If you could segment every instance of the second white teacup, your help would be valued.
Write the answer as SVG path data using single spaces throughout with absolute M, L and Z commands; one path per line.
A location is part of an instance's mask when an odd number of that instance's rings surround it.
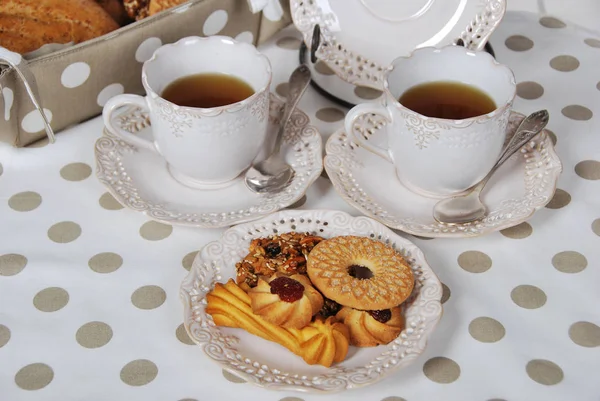
M 506 128 L 516 91 L 514 75 L 508 67 L 499 64 L 488 53 L 471 51 L 459 46 L 449 46 L 442 48 L 424 48 L 416 50 L 408 56 L 396 58 L 384 76 L 384 104 L 370 103 L 360 104 L 349 111 L 345 120 L 346 131 L 362 147 L 394 164 L 397 177 L 407 188 L 421 195 L 438 198 L 460 194 L 480 181 L 493 167 L 503 147 L 506 136 Z M 496 106 L 486 114 L 460 119 L 452 119 L 423 115 L 403 105 L 399 100 L 407 91 L 420 84 L 449 82 L 468 85 L 487 94 Z M 387 147 L 378 146 L 368 141 L 369 113 L 381 114 L 389 123 L 383 128 L 387 135 Z
M 226 185 L 248 168 L 261 150 L 267 132 L 269 109 L 269 94 L 272 72 L 268 59 L 256 50 L 254 46 L 221 36 L 184 38 L 173 44 L 168 44 L 157 49 L 152 57 L 144 63 L 142 70 L 142 80 L 147 96 L 129 95 L 118 95 L 107 102 L 103 111 L 104 124 L 111 133 L 134 145 L 154 152 L 163 157 L 172 176 L 185 185 L 196 188 L 215 188 Z M 204 73 L 209 74 L 217 73 L 236 77 L 250 86 L 254 93 L 244 99 L 223 106 L 205 108 L 180 106 L 162 97 L 163 91 L 172 83 L 182 78 Z M 152 127 L 153 140 L 149 141 L 133 134 L 118 124 L 113 115 L 115 110 L 126 105 L 137 106 L 149 113 Z

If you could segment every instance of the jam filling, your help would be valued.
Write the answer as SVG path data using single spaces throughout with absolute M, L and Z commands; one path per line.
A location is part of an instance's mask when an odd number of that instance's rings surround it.
M 348 267 L 348 271 L 349 275 L 353 277 L 361 280 L 365 279 L 369 279 L 374 276 L 373 275 L 372 271 L 366 267 L 365 266 L 357 265 L 352 265 Z
M 383 310 L 378 310 L 368 311 L 368 312 L 373 318 L 379 322 L 384 323 L 385 323 L 390 320 L 392 315 L 390 309 L 385 309 Z
M 271 288 L 270 292 L 279 296 L 281 300 L 287 302 L 291 303 L 296 301 L 302 298 L 304 291 L 304 286 L 299 282 L 293 279 L 286 277 L 280 277 L 273 280 L 269 283 Z

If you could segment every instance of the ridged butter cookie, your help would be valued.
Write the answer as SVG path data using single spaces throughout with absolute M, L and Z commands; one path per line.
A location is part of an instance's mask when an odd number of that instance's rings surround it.
M 378 241 L 363 237 L 351 236 L 340 236 L 323 241 L 316 245 L 309 255 L 307 261 L 307 272 L 314 286 L 318 288 L 324 296 L 333 300 L 342 305 L 362 310 L 377 310 L 388 309 L 399 305 L 407 299 L 414 287 L 414 277 L 411 268 L 402 256 L 392 248 Z

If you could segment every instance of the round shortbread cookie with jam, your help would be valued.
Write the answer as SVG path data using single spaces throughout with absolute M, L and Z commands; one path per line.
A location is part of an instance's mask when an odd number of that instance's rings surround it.
M 314 286 L 318 288 L 324 296 L 333 300 L 344 306 L 348 306 L 360 310 L 379 310 L 392 308 L 399 305 L 407 299 L 414 287 L 414 276 L 410 267 L 404 258 L 392 248 L 378 241 L 363 237 L 353 236 L 339 236 L 321 242 L 315 246 L 308 256 L 307 263 L 307 272 Z

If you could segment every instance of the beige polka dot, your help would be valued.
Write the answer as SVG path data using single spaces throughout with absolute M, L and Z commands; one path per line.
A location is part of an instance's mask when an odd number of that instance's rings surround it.
M 592 230 L 596 235 L 600 236 L 600 218 L 597 219 L 593 221 L 591 226 Z M 1 261 L 0 263 L 0 271 L 1 269 Z
M 584 44 L 585 43 L 589 46 L 596 48 L 600 48 L 600 40 L 592 38 L 588 38 L 584 40 Z
M 139 231 L 140 235 L 146 240 L 155 241 L 164 239 L 170 236 L 173 230 L 173 226 L 153 221 L 149 221 L 142 225 Z
M 160 287 L 152 285 L 140 287 L 132 294 L 131 298 L 131 302 L 137 307 L 141 309 L 148 310 L 157 308 L 165 302 L 166 298 L 166 294 L 164 290 Z
M 404 398 L 400 397 L 393 396 L 389 396 L 382 399 L 381 401 L 407 401 Z
M 600 180 L 600 162 L 595 160 L 586 160 L 581 162 L 580 162 L 575 166 L 575 170 L 576 174 L 585 179 L 592 180 Z
M 120 373 L 121 380 L 125 383 L 132 386 L 143 386 L 153 381 L 156 377 L 158 373 L 158 368 L 153 362 L 143 359 L 138 360 L 134 360 L 123 367 Z
M 105 252 L 94 255 L 88 262 L 89 267 L 94 271 L 98 273 L 110 273 L 115 271 L 121 267 L 123 263 L 123 258 L 119 255 L 115 253 L 109 252 Z
M 555 385 L 562 381 L 564 375 L 561 368 L 553 362 L 546 360 L 536 359 L 538 360 L 532 360 L 526 364 L 526 371 L 529 377 L 538 383 L 545 385 Z
M 571 119 L 579 121 L 585 121 L 590 120 L 593 116 L 593 112 L 586 107 L 579 105 L 571 105 L 564 107 L 561 111 L 564 116 Z
M 553 197 L 550 202 L 546 206 L 546 208 L 553 209 L 559 209 L 569 204 L 571 200 L 571 195 L 567 192 L 561 189 L 557 188 Z
M 28 145 L 27 144 L 27 148 L 42 148 L 48 145 L 49 143 L 49 139 L 50 138 L 46 137 L 32 143 Z
M 101 207 L 107 210 L 118 210 L 123 209 L 123 205 L 120 204 L 110 193 L 106 192 L 99 199 L 99 203 Z
M 522 82 L 517 85 L 517 94 L 520 98 L 531 100 L 540 98 L 544 93 L 544 89 L 539 83 L 530 81 L 525 81 L 527 82 Z
M 478 317 L 470 322 L 468 330 L 471 336 L 478 341 L 486 343 L 493 343 L 501 340 L 505 335 L 505 329 L 503 325 L 495 319 L 488 317 Z
M 52 312 L 57 311 L 61 309 L 66 306 L 69 301 L 69 295 L 67 291 L 61 288 L 57 287 L 51 287 L 43 290 L 37 293 L 34 298 L 33 301 L 34 306 L 39 310 L 43 312 Z
M 184 256 L 184 258 L 182 260 L 182 265 L 185 269 L 189 271 L 191 269 L 193 262 L 195 258 L 198 253 L 198 251 L 193 251 Z
M 379 98 L 382 94 L 382 92 L 376 89 L 365 87 L 357 86 L 354 90 L 355 95 L 360 98 L 363 99 L 367 100 L 371 100 Z
M 530 224 L 526 222 L 524 222 L 515 226 L 504 229 L 500 231 L 502 235 L 508 238 L 515 239 L 522 239 L 527 237 L 531 235 L 533 230 Z
M 588 264 L 587 260 L 584 255 L 574 251 L 564 251 L 556 254 L 552 259 L 552 263 L 555 268 L 559 271 L 565 273 L 578 273 L 585 269 Z
M 275 90 L 277 94 L 281 96 L 282 97 L 286 98 L 288 94 L 289 90 L 289 85 L 286 81 L 285 83 L 281 83 L 277 85 Z
M 306 195 L 304 195 L 297 201 L 293 204 L 288 207 L 290 209 L 295 209 L 301 207 L 306 203 L 307 199 Z
M 94 321 L 95 322 L 90 322 L 83 325 L 76 331 L 76 340 L 81 346 L 92 349 L 101 347 L 107 344 L 112 339 L 113 333 L 111 327 L 107 324 L 102 322 Z
M 458 364 L 454 361 L 445 357 L 434 357 L 425 362 L 423 366 L 423 371 L 427 378 L 435 382 L 445 384 L 456 381 L 459 377 L 461 372 Z
M 191 339 L 188 334 L 185 328 L 183 323 L 177 327 L 177 328 L 175 333 L 178 340 L 184 344 L 190 345 L 194 345 L 195 344 Z
M 318 61 L 315 65 L 314 67 L 317 72 L 323 75 L 333 75 L 335 74 L 333 70 L 324 62 L 322 61 Z
M 589 322 L 581 321 L 575 323 L 570 326 L 569 331 L 569 336 L 573 342 L 580 346 L 587 347 L 600 347 L 600 327 L 595 324 Z M 0 344 L 1 347 L 1 341 Z
M 547 299 L 546 294 L 542 290 L 537 287 L 530 285 L 521 285 L 514 288 L 511 292 L 511 298 L 515 304 L 523 308 L 528 309 L 536 309 L 542 307 L 546 303 Z
M 458 259 L 458 263 L 460 267 L 469 272 L 474 273 L 481 273 L 486 271 L 490 269 L 492 265 L 492 261 L 490 257 L 483 252 L 475 251 L 466 251 L 459 255 Z
M 10 329 L 4 325 L 0 324 L 0 348 L 7 344 L 10 339 L 11 335 Z
M 92 169 L 88 164 L 82 163 L 72 163 L 65 166 L 60 170 L 60 174 L 65 180 L 72 181 L 79 181 L 83 180 L 87 178 L 91 175 Z
M 547 129 L 545 129 L 546 132 L 555 147 L 557 143 L 557 138 L 556 134 L 552 131 Z
M 343 120 L 346 114 L 341 110 L 337 108 L 330 107 L 319 109 L 316 113 L 316 117 L 320 120 L 326 122 L 337 122 Z
M 301 42 L 298 38 L 290 37 L 284 37 L 277 40 L 276 43 L 277 46 L 284 49 L 294 50 L 298 50 L 300 48 Z
M 246 380 L 241 378 L 236 375 L 235 375 L 224 369 L 222 371 L 222 375 L 223 375 L 225 379 L 233 383 L 244 383 L 247 381 Z
M 24 390 L 38 390 L 43 388 L 50 384 L 54 377 L 54 373 L 51 367 L 43 363 L 35 363 L 26 366 L 20 369 L 15 376 L 15 382 L 17 386 Z
M 526 51 L 531 49 L 534 45 L 532 40 L 524 36 L 520 35 L 514 35 L 506 39 L 505 43 L 506 47 L 514 51 Z
M 28 261 L 26 257 L 22 255 L 18 254 L 6 254 L 0 256 L 0 276 L 12 276 L 17 274 L 21 272 L 26 266 Z
M 556 18 L 552 17 L 542 17 L 539 21 L 542 26 L 549 28 L 554 28 L 554 29 L 567 27 L 566 26 L 566 24 L 560 20 Z
M 9 207 L 15 211 L 24 212 L 30 211 L 36 209 L 40 205 L 42 201 L 42 197 L 36 192 L 27 191 L 13 195 L 8 201 Z
M 449 287 L 446 284 L 442 283 L 442 292 L 441 303 L 443 304 L 448 301 L 451 296 L 451 291 Z
M 77 239 L 81 234 L 81 227 L 77 224 L 73 222 L 68 221 L 64 221 L 53 225 L 48 231 L 47 236 L 48 234 L 49 239 L 57 243 L 68 243 L 73 241 Z
M 576 70 L 579 67 L 580 63 L 578 59 L 572 56 L 568 55 L 561 55 L 555 57 L 551 59 L 550 63 L 550 67 L 558 71 L 564 72 L 568 72 Z

